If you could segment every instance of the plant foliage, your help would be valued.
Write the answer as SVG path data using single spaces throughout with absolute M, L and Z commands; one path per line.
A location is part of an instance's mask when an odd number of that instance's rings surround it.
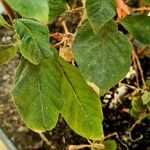
M 78 68 L 69 64 L 59 57 L 57 51 L 49 42 L 49 36 L 51 32 L 48 27 L 59 15 L 67 9 L 67 2 L 63 0 L 5 0 L 4 6 L 9 8 L 8 15 L 11 16 L 10 12 L 15 14 L 16 18 L 11 18 L 13 27 L 11 27 L 1 15 L 0 22 L 3 26 L 13 28 L 16 32 L 17 42 L 13 45 L 0 45 L 0 64 L 3 64 L 13 58 L 18 50 L 21 54 L 22 58 L 16 72 L 15 85 L 11 92 L 18 109 L 28 127 L 35 131 L 40 132 L 54 128 L 57 122 L 59 114 L 61 114 L 71 128 L 79 134 L 87 138 L 94 140 L 100 140 L 104 136 L 102 124 L 103 118 L 102 107 L 99 98 L 107 92 L 112 87 L 124 78 L 129 69 L 131 61 L 131 55 L 132 45 L 128 38 L 118 30 L 118 22 L 113 21 L 116 14 L 116 4 L 115 0 L 85 0 L 85 9 L 87 16 L 85 20 L 73 36 L 75 37 L 71 48 L 75 58 Z M 132 15 L 119 20 L 119 23 L 123 25 L 126 30 L 138 40 L 146 44 L 150 44 L 150 25 L 149 27 L 150 17 L 145 15 Z M 133 110 L 139 113 L 143 110 L 143 105 L 145 105 L 150 109 L 149 93 L 145 92 L 140 101 L 132 100 Z M 100 90 L 100 95 L 97 94 L 86 82 L 91 82 L 97 86 Z M 113 146 L 116 150 L 114 141 L 106 143 L 107 147 Z M 76 1 L 70 1 L 70 6 L 72 2 L 74 5 Z

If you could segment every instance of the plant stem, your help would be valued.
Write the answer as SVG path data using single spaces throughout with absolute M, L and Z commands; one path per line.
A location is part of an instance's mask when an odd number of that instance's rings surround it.
M 14 13 L 10 6 L 3 0 L 1 0 L 1 2 L 4 7 L 6 12 L 11 20 L 12 22 L 16 17 Z

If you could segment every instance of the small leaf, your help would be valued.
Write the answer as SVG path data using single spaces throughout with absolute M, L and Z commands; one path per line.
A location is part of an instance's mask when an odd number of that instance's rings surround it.
M 123 20 L 122 20 L 121 24 L 128 30 L 130 34 L 134 36 L 136 39 L 145 44 L 150 44 L 150 18 L 149 16 L 142 15 L 138 15 L 136 16 L 129 16 L 127 17 Z
M 130 42 L 129 41 L 124 35 L 119 32 L 118 31 L 116 24 L 115 25 L 113 21 L 109 22 L 104 26 L 103 26 L 99 32 L 93 32 L 92 28 L 88 22 L 87 22 L 80 28 L 79 29 L 75 37 L 74 43 L 72 49 L 78 64 L 81 71 L 81 72 L 88 81 L 93 82 L 98 86 L 100 87 L 100 94 L 102 95 L 106 92 L 112 87 L 116 84 L 122 79 L 123 79 L 129 70 L 131 61 L 131 51 L 132 47 Z
M 103 25 L 109 21 L 114 17 L 116 13 L 115 10 L 116 12 L 116 8 L 115 1 L 113 0 L 86 0 L 86 8 L 89 21 L 94 29 L 95 30 L 99 30 Z
M 15 55 L 17 51 L 17 48 L 13 45 L 0 45 L 0 65 L 6 62 L 11 60 Z
M 144 105 L 148 104 L 150 101 L 150 92 L 146 91 L 144 91 L 144 94 L 142 96 L 142 101 Z
M 49 6 L 49 22 L 52 23 L 60 13 L 62 13 L 67 7 L 65 0 L 48 0 Z
M 137 112 L 136 110 L 132 109 L 130 111 L 131 115 L 137 119 L 139 119 L 139 118 L 141 114 L 141 112 Z
M 150 0 L 144 0 L 145 2 L 145 3 L 150 5 Z
M 61 111 L 64 118 L 70 127 L 76 132 L 84 137 L 91 139 L 101 139 L 103 135 L 103 129 L 102 125 L 103 117 L 100 100 L 98 95 L 94 92 L 92 88 L 88 86 L 84 80 L 84 79 L 80 74 L 78 70 L 74 67 L 61 60 L 60 64 L 64 72 L 64 75 L 62 81 L 62 96 L 64 103 L 62 111 Z
M 103 143 L 105 146 L 105 150 L 117 150 L 117 145 L 115 141 L 113 140 L 108 140 Z
M 32 63 L 37 65 L 38 64 L 40 63 L 43 58 L 52 57 L 53 53 L 50 51 L 49 40 L 49 34 L 48 27 L 45 26 L 38 22 L 32 20 L 24 19 L 19 19 L 15 21 L 15 24 L 16 32 L 19 36 L 21 40 L 20 47 L 20 51 L 22 55 Z
M 0 25 L 5 27 L 8 28 L 12 28 L 12 26 L 8 24 L 5 20 L 1 14 L 0 17 Z
M 13 97 L 18 109 L 21 114 L 23 119 L 29 128 L 30 128 L 35 131 L 43 131 L 51 129 L 56 125 L 59 113 L 59 111 L 62 107 L 61 93 L 60 89 L 61 87 L 60 83 L 62 74 L 58 65 L 54 62 L 48 59 L 44 59 L 38 66 L 32 64 L 25 59 L 23 58 L 20 63 L 17 70 L 16 77 L 16 84 L 14 88 L 12 89 L 12 93 Z
M 142 112 L 146 109 L 144 105 L 143 104 L 141 97 L 140 96 L 138 97 L 133 98 L 132 103 L 132 108 L 136 111 L 138 112 Z
M 29 18 L 35 19 L 45 24 L 49 23 L 48 22 L 48 19 L 49 9 L 47 0 L 24 0 L 26 1 L 22 0 L 5 0 L 10 6 L 13 9 L 17 12 L 24 17 Z
M 146 105 L 150 112 L 150 92 L 148 91 L 144 91 L 144 94 L 142 96 L 142 101 L 144 105 Z

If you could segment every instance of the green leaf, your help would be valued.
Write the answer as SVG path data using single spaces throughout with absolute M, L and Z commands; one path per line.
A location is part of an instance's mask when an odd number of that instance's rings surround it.
M 12 26 L 8 24 L 5 20 L 1 14 L 0 17 L 0 25 L 5 27 L 8 28 L 12 28 Z
M 132 47 L 131 44 L 125 36 L 119 32 L 118 32 L 116 24 L 113 23 L 115 22 L 109 22 L 104 26 L 103 26 L 99 32 L 94 33 L 92 29 L 92 28 L 88 22 L 86 22 L 78 31 L 76 35 L 72 49 L 78 64 L 81 71 L 81 72 L 88 81 L 93 82 L 98 86 L 100 87 L 100 94 L 102 95 L 106 92 L 123 78 L 124 78 L 129 69 L 131 61 L 131 51 Z
M 135 111 L 139 112 L 142 112 L 146 109 L 144 105 L 143 104 L 141 97 L 140 96 L 138 97 L 133 98 L 132 102 L 131 105 L 132 103 L 132 107 Z
M 109 21 L 114 17 L 116 13 L 115 10 L 116 12 L 115 0 L 86 0 L 86 6 L 87 14 L 89 21 L 94 29 L 95 30 L 99 30 L 103 25 Z
M 103 135 L 103 129 L 102 124 L 103 118 L 99 96 L 94 92 L 92 88 L 87 85 L 83 77 L 82 77 L 77 69 L 69 64 L 65 63 L 67 62 L 60 61 L 60 64 L 64 72 L 64 75 L 62 81 L 62 96 L 64 103 L 62 111 L 61 111 L 64 118 L 70 127 L 76 132 L 84 137 L 91 139 L 101 139 Z
M 6 62 L 11 60 L 15 55 L 17 51 L 17 48 L 13 45 L 0 45 L 0 65 Z
M 148 91 L 144 91 L 144 94 L 142 96 L 142 101 L 144 105 L 146 105 L 150 112 L 150 92 Z
M 45 24 L 49 23 L 48 22 L 48 19 L 49 9 L 47 0 L 37 0 L 39 1 L 35 0 L 5 0 L 10 6 L 13 9 L 17 12 L 24 17 L 29 18 L 35 19 Z
M 48 27 L 45 26 L 38 22 L 32 20 L 24 19 L 17 19 L 15 22 L 16 33 L 18 34 L 21 40 L 20 47 L 20 51 L 22 55 L 32 63 L 37 65 L 38 64 L 40 63 L 43 58 L 52 57 L 53 53 L 50 51 L 49 38 L 49 34 Z
M 51 23 L 55 20 L 57 16 L 63 12 L 67 7 L 65 0 L 48 0 L 49 6 L 49 22 Z
M 140 15 L 136 15 L 138 16 L 129 16 L 127 17 L 123 20 L 122 20 L 121 24 L 128 30 L 130 34 L 134 36 L 136 39 L 145 44 L 150 44 L 150 33 L 149 35 L 150 31 L 150 16 Z
M 150 0 L 144 0 L 146 4 L 150 4 Z
M 105 150 L 117 150 L 117 145 L 115 141 L 116 140 L 108 140 L 103 143 L 105 146 Z
M 137 119 L 139 119 L 139 118 L 141 114 L 141 112 L 137 112 L 136 110 L 132 109 L 130 111 L 131 115 Z
M 146 91 L 144 91 L 144 94 L 142 96 L 142 101 L 144 105 L 148 104 L 150 101 L 150 92 Z
M 147 102 L 147 107 L 150 112 L 150 101 L 148 104 Z
M 52 129 L 56 125 L 59 113 L 59 110 L 62 108 L 61 91 L 60 92 L 61 85 L 60 85 L 62 74 L 58 65 L 54 62 L 48 59 L 45 59 L 38 65 L 37 66 L 30 63 L 30 62 L 23 58 L 20 63 L 17 70 L 16 75 L 16 84 L 14 88 L 13 88 L 11 92 L 18 109 L 21 114 L 23 119 L 29 128 L 30 128 L 35 131 L 43 131 Z

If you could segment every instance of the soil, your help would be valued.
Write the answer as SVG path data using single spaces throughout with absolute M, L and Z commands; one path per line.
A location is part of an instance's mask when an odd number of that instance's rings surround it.
M 15 58 L 8 63 L 0 66 L 0 127 L 7 135 L 17 148 L 19 150 L 64 150 L 68 149 L 68 146 L 71 145 L 88 144 L 88 140 L 78 135 L 68 127 L 63 118 L 60 116 L 56 127 L 52 131 L 48 131 L 44 133 L 45 137 L 49 140 L 49 145 L 46 144 L 40 136 L 40 135 L 28 129 L 22 120 L 19 114 L 11 97 L 10 92 L 14 82 L 15 69 L 19 62 L 20 56 L 18 53 Z M 130 136 L 130 130 L 137 120 L 127 111 L 131 108 L 131 100 L 130 98 L 134 91 L 133 87 L 137 87 L 136 76 L 140 72 L 136 72 L 131 64 L 131 70 L 128 74 L 124 80 L 114 87 L 106 94 L 101 98 L 102 106 L 103 106 L 104 118 L 103 125 L 104 129 L 104 133 L 106 137 L 109 135 L 110 139 L 114 139 L 117 143 L 118 150 L 127 150 L 127 146 L 129 150 L 150 150 L 150 119 L 146 118 L 140 123 L 135 126 L 131 133 L 132 139 Z M 146 80 L 150 79 L 150 48 L 146 48 L 139 57 L 143 72 L 145 81 Z M 0 43 L 4 44 L 8 44 L 13 42 L 13 38 L 14 32 L 4 28 L 0 26 Z M 73 33 L 80 19 L 81 12 L 75 12 L 67 17 L 67 24 L 69 28 L 69 31 Z M 50 27 L 54 32 L 61 32 L 63 29 L 59 22 L 59 18 L 57 21 L 53 23 Z M 140 50 L 145 46 L 138 42 L 139 41 L 134 40 L 133 43 L 136 50 L 136 46 Z M 138 1 L 134 0 L 129 1 L 130 6 L 139 6 Z M 137 76 L 140 83 L 140 86 L 142 86 L 141 77 Z M 140 140 L 134 141 L 142 135 L 143 136 Z M 77 5 L 79 6 L 81 5 L 80 0 Z M 51 42 L 56 42 L 55 40 Z M 66 14 L 65 17 L 66 20 Z

